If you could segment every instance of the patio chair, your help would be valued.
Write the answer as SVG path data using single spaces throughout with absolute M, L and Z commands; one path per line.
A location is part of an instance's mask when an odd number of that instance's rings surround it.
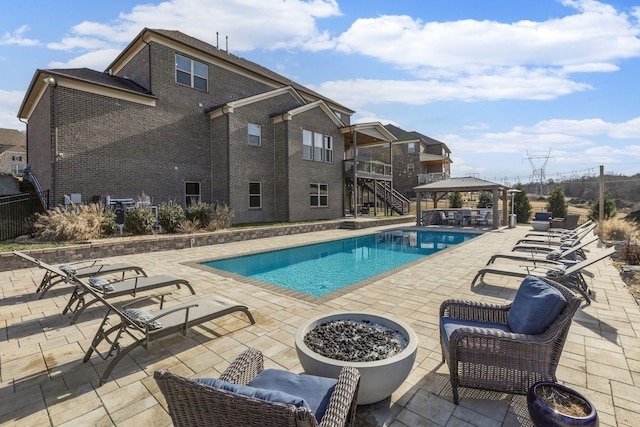
M 572 319 L 581 301 L 565 286 L 548 279 L 525 277 L 512 303 L 501 305 L 455 300 L 444 301 L 440 308 L 440 335 L 442 358 L 449 367 L 454 404 L 459 402 L 458 388 L 462 387 L 518 394 L 526 394 L 537 381 L 557 381 L 556 372 Z
M 147 276 L 142 267 L 128 263 L 103 264 L 98 260 L 77 263 L 65 264 L 58 266 L 54 266 L 24 253 L 14 250 L 13 254 L 45 270 L 45 274 L 35 292 L 40 293 L 39 298 L 43 297 L 47 291 L 57 284 L 62 283 L 69 283 L 70 279 L 69 273 L 79 278 L 85 278 L 97 275 L 104 275 L 122 273 L 122 279 L 124 279 L 127 273 L 132 272 L 140 276 Z
M 573 240 L 580 240 L 592 232 L 597 226 L 597 224 L 593 223 L 588 226 L 574 233 L 569 233 L 563 234 L 556 236 L 550 234 L 546 236 L 534 237 L 527 237 L 520 239 L 516 242 L 516 246 L 520 244 L 545 244 L 553 246 L 559 246 L 568 241 Z
M 104 384 L 117 364 L 133 350 L 141 346 L 149 351 L 151 343 L 167 336 L 178 334 L 186 335 L 191 328 L 238 311 L 246 315 L 252 325 L 256 322 L 246 306 L 217 296 L 202 297 L 188 301 L 183 301 L 175 306 L 164 307 L 165 294 L 138 298 L 128 302 L 124 305 L 117 307 L 108 301 L 92 288 L 85 284 L 89 293 L 106 307 L 106 313 L 83 359 L 84 364 L 89 361 L 94 351 L 102 361 L 114 356 L 103 372 L 100 378 L 100 385 Z M 154 311 L 136 308 L 143 303 L 153 303 L 153 299 L 159 305 L 159 309 Z M 105 342 L 107 349 L 100 352 L 99 346 Z M 74 278 L 77 282 L 82 279 Z
M 578 233 L 586 228 L 591 226 L 594 222 L 592 220 L 588 220 L 588 221 L 580 225 L 572 230 L 562 229 L 558 228 L 550 229 L 547 231 L 535 231 L 525 234 L 525 237 L 546 237 L 550 236 L 552 237 L 557 236 L 555 237 L 566 235 L 573 233 Z
M 181 285 L 186 286 L 193 296 L 195 292 L 190 283 L 186 280 L 178 278 L 169 274 L 163 274 L 154 276 L 138 277 L 115 281 L 107 281 L 103 277 L 97 276 L 88 279 L 88 286 L 93 288 L 105 299 L 118 297 L 128 295 L 136 297 L 138 293 L 157 289 L 170 286 L 175 286 L 179 289 Z M 94 298 L 84 282 L 76 282 L 76 286 L 62 314 L 69 312 L 73 314 L 70 324 L 74 324 L 85 309 L 101 300 Z
M 249 347 L 221 375 L 219 379 L 203 378 L 193 380 L 176 375 L 165 370 L 155 371 L 154 377 L 167 403 L 168 411 L 175 426 L 219 426 L 252 427 L 291 426 L 304 427 L 338 427 L 354 425 L 360 374 L 355 367 L 343 367 L 337 379 L 295 374 L 287 371 L 272 369 L 263 370 L 263 355 L 257 350 Z
M 483 278 L 485 274 L 492 274 L 519 277 L 533 276 L 545 278 L 550 278 L 576 291 L 582 295 L 587 303 L 590 304 L 591 300 L 589 296 L 591 292 L 580 271 L 585 268 L 616 253 L 616 247 L 610 247 L 603 252 L 597 255 L 578 262 L 568 262 L 567 260 L 565 265 L 550 265 L 540 266 L 535 263 L 531 263 L 526 265 L 508 265 L 504 264 L 500 265 L 493 264 L 484 267 L 477 273 L 472 282 L 472 287 L 479 278 Z
M 550 228 L 557 228 L 571 230 L 577 227 L 580 216 L 580 214 L 576 213 L 567 213 L 564 218 L 555 218 L 551 219 Z
M 529 251 L 516 251 L 496 253 L 492 255 L 486 265 L 490 265 L 498 259 L 506 259 L 518 261 L 526 261 L 557 264 L 561 260 L 577 260 L 577 255 L 585 260 L 584 248 L 590 244 L 598 240 L 598 236 L 593 237 L 582 241 L 577 244 L 572 245 L 562 246 L 554 250 L 539 250 L 533 249 Z
M 480 211 L 476 220 L 476 225 L 488 225 L 490 213 L 492 213 L 488 210 L 480 210 Z

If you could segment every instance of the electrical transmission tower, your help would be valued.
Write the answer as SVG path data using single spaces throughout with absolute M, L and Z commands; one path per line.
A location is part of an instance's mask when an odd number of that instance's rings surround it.
M 551 148 L 546 155 L 531 156 L 527 151 L 527 158 L 531 164 L 532 170 L 531 182 L 533 186 L 532 188 L 535 189 L 537 185 L 538 195 L 546 194 L 546 178 L 545 171 L 546 165 L 548 161 L 551 156 Z M 533 161 L 537 159 L 545 159 L 541 167 L 537 167 Z

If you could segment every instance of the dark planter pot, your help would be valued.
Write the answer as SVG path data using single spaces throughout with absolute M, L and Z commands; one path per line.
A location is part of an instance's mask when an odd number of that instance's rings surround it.
M 599 424 L 597 413 L 595 408 L 591 402 L 578 392 L 570 388 L 560 384 L 552 382 L 539 382 L 533 385 L 527 394 L 527 404 L 529 413 L 535 427 L 568 427 L 572 426 L 589 427 L 597 427 Z M 590 410 L 590 413 L 584 417 L 577 417 L 561 413 L 553 409 L 544 403 L 538 396 L 536 390 L 542 386 L 551 386 L 566 394 L 570 394 L 583 401 Z

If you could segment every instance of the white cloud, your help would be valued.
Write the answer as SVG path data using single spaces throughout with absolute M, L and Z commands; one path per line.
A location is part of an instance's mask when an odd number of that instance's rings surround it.
M 6 32 L 0 39 L 0 45 L 16 45 L 25 47 L 26 46 L 36 46 L 41 43 L 36 39 L 25 38 L 24 35 L 30 28 L 26 25 L 24 25 L 12 32 Z
M 85 67 L 96 70 L 103 70 L 121 53 L 120 49 L 104 49 L 90 52 L 73 58 L 66 62 L 54 61 L 48 64 L 49 68 L 81 68 Z
M 0 89 L 0 128 L 4 128 L 24 130 L 25 126 L 23 123 L 18 120 L 17 115 L 18 110 L 22 102 L 25 92 L 23 91 L 9 91 Z

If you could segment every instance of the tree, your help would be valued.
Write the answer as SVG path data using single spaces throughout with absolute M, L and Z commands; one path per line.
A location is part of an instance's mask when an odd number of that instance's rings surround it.
M 531 217 L 532 207 L 528 196 L 524 186 L 519 182 L 514 188 L 521 191 L 515 194 L 513 200 L 513 204 L 512 208 L 517 217 L 517 223 L 527 223 Z
M 449 207 L 454 208 L 461 208 L 463 204 L 463 201 L 460 192 L 454 192 L 449 195 Z
M 568 206 L 563 190 L 560 186 L 555 186 L 549 197 L 547 206 L 546 207 L 547 211 L 552 213 L 552 218 L 561 218 L 565 217 L 567 212 Z
M 615 205 L 615 200 L 611 199 L 605 199 L 604 204 L 604 219 L 608 219 L 612 218 L 616 216 Z M 599 199 L 595 199 L 591 204 L 589 211 L 588 218 L 595 221 L 599 221 Z
M 490 193 L 485 192 L 481 192 L 479 196 L 479 200 L 477 204 L 478 209 L 479 208 L 486 208 L 490 207 L 493 203 L 492 197 Z

